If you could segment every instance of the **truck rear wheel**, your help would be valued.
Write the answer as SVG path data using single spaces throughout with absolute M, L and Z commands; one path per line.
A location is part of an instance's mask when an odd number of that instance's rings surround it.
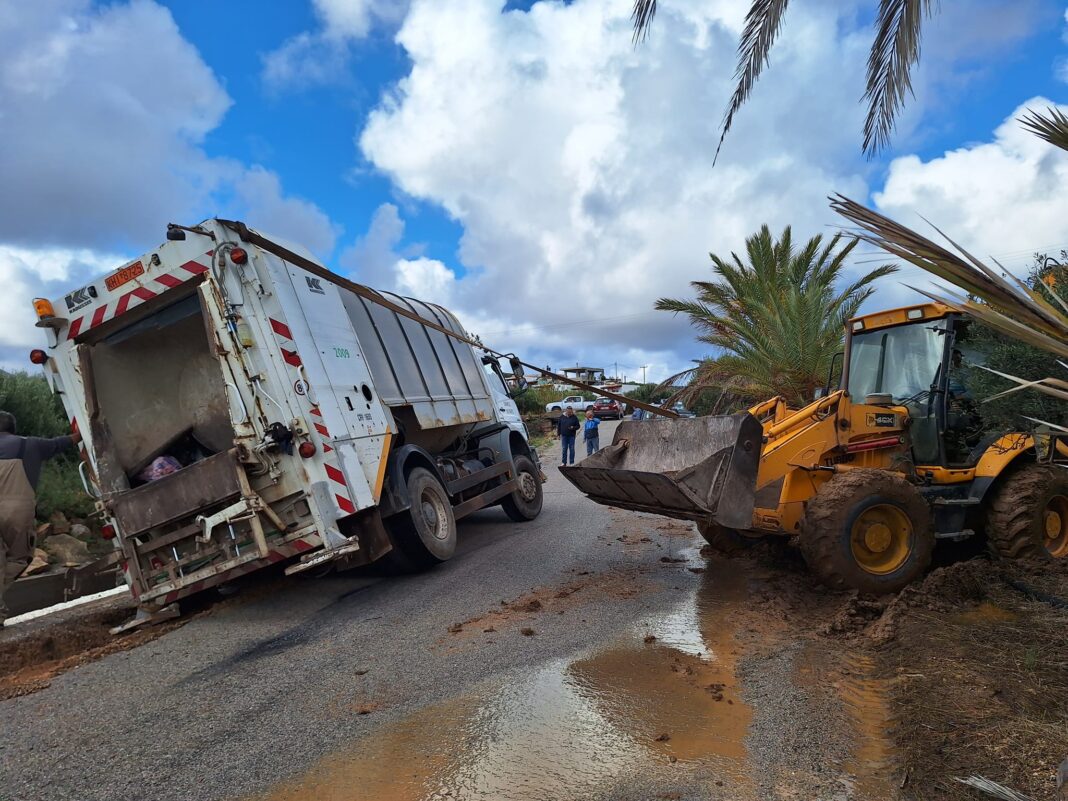
M 502 500 L 501 505 L 508 517 L 515 522 L 525 522 L 533 520 L 540 514 L 543 502 L 543 490 L 538 470 L 527 456 L 516 456 L 514 462 L 519 481 L 519 487 L 513 492 Z
M 996 489 L 987 509 L 986 530 L 988 542 L 997 553 L 1008 558 L 1028 558 L 1047 559 L 1068 557 L 1068 470 L 1044 465 L 1030 464 L 1007 476 Z
M 457 541 L 456 524 L 449 498 L 443 486 L 434 474 L 422 467 L 415 467 L 408 476 L 406 484 L 411 505 L 408 510 L 390 518 L 392 536 L 394 544 L 413 565 L 419 567 L 429 567 L 449 559 L 454 554 Z
M 934 538 L 929 506 L 918 490 L 897 474 L 875 469 L 857 469 L 837 474 L 823 485 L 809 502 L 800 528 L 800 548 L 808 566 L 825 585 L 835 589 L 852 588 L 871 595 L 897 592 L 924 574 L 931 560 Z

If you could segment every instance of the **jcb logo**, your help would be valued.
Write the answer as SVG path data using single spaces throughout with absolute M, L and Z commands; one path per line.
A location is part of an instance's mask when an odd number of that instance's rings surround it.
M 896 427 L 897 423 L 897 416 L 892 413 L 868 413 L 866 416 L 866 423 L 868 427 Z
M 320 283 L 320 279 L 318 277 L 306 276 L 306 282 L 309 290 L 319 294 L 326 294 Z

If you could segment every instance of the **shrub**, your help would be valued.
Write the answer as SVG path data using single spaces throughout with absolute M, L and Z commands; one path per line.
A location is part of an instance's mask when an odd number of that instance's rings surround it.
M 54 437 L 69 433 L 69 423 L 58 397 L 52 393 L 44 377 L 23 372 L 0 372 L 0 409 L 16 415 L 19 435 L 26 436 Z M 44 464 L 37 490 L 37 508 L 39 517 L 45 519 L 57 510 L 69 517 L 85 517 L 93 511 L 93 502 L 84 492 L 78 472 L 78 459 L 72 455 L 62 455 Z

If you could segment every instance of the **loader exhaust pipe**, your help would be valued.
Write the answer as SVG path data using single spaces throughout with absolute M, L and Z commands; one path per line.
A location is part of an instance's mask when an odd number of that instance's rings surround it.
M 592 500 L 605 505 L 701 522 L 712 522 L 728 528 L 745 529 L 751 528 L 757 475 L 761 455 L 763 431 L 760 422 L 749 413 L 733 415 L 632 422 L 627 420 L 618 426 L 611 444 L 574 466 L 560 468 L 562 474 Z

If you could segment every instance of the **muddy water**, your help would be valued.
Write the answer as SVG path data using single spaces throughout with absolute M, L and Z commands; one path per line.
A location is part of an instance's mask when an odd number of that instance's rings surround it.
M 853 777 L 855 796 L 860 799 L 891 799 L 896 797 L 897 779 L 899 765 L 890 730 L 893 724 L 887 681 L 874 677 L 875 663 L 870 656 L 857 652 L 847 655 L 844 661 L 844 675 L 838 685 L 839 694 L 852 721 L 855 735 L 854 746 L 851 757 L 844 766 L 848 774 Z
M 740 653 L 729 610 L 744 598 L 744 581 L 738 572 L 703 575 L 701 588 L 668 615 L 644 620 L 612 646 L 550 663 L 389 723 L 347 750 L 323 759 L 305 775 L 277 786 L 260 798 L 267 801 L 382 799 L 388 801 L 547 799 L 615 797 L 620 789 L 651 782 L 662 786 L 699 771 L 701 781 L 718 781 L 744 795 L 749 782 L 745 737 L 753 712 L 742 700 L 735 673 Z

